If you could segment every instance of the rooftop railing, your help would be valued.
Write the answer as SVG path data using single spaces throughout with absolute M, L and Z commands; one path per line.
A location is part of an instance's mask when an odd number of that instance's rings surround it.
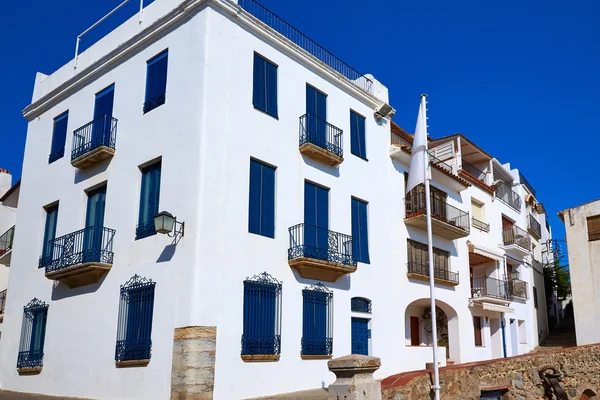
M 11 250 L 13 245 L 14 234 L 15 226 L 13 226 L 10 228 L 4 233 L 0 236 L 0 256 L 1 256 Z
M 490 297 L 507 300 L 512 300 L 509 281 L 501 280 L 489 277 L 479 277 L 477 278 L 473 278 L 471 292 L 472 298 Z
M 103 116 L 97 118 L 74 131 L 72 152 L 71 156 L 71 160 L 74 160 L 83 155 L 97 148 L 104 146 L 115 149 L 117 126 L 117 119 L 104 114 Z
M 348 79 L 354 84 L 365 91 L 370 92 L 373 82 L 368 78 L 328 51 L 301 32 L 282 19 L 255 0 L 238 0 L 238 4 L 246 11 L 271 28 L 307 52 Z
M 429 154 L 430 163 L 439 167 L 440 167 L 451 174 L 453 173 L 453 170 L 451 165 L 433 156 L 430 151 Z
M 504 202 L 516 210 L 520 212 L 521 204 L 521 197 L 507 185 L 501 185 L 497 187 L 496 194 L 497 198 Z
M 512 245 L 516 245 L 528 251 L 531 249 L 531 239 L 528 233 L 524 230 L 516 226 L 512 226 L 503 229 L 503 241 L 505 246 Z
M 343 139 L 342 141 L 343 130 L 312 114 L 306 114 L 300 117 L 300 122 L 299 145 L 301 146 L 306 143 L 311 143 L 338 156 L 343 157 Z
M 485 183 L 485 181 L 486 173 L 469 163 L 463 160 L 462 163 L 462 169 L 480 181 Z
M 356 266 L 357 262 L 352 253 L 352 236 L 332 231 L 307 224 L 302 223 L 289 228 L 289 238 L 290 242 L 288 252 L 288 260 L 304 257 L 333 262 L 350 266 Z
M 461 210 L 449 204 L 442 200 L 431 196 L 431 207 L 432 217 L 438 220 L 462 229 L 469 233 L 470 230 L 470 224 L 469 213 Z M 425 193 L 415 193 L 411 192 L 406 197 L 406 218 L 411 218 L 420 215 L 426 215 Z
M 521 184 L 525 186 L 535 198 L 536 195 L 536 193 L 535 191 L 531 185 L 527 180 L 521 172 L 519 175 Z
M 541 225 L 535 218 L 532 214 L 528 214 L 528 228 L 532 230 L 538 237 L 539 239 L 541 236 Z
M 459 273 L 450 271 L 444 268 L 434 267 L 434 278 L 456 283 L 459 283 Z M 429 277 L 430 275 L 429 265 L 416 262 L 409 261 L 407 264 L 407 269 L 408 273 L 412 273 Z

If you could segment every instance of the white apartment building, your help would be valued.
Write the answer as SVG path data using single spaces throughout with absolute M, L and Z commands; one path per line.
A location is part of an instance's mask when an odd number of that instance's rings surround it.
M 20 181 L 12 185 L 12 176 L 9 171 L 0 168 L 0 335 L 3 325 L 4 314 L 5 308 L 10 264 L 12 256 L 12 252 L 15 227 L 16 212 L 18 204 Z
M 571 289 L 577 346 L 600 343 L 600 327 L 598 323 L 600 316 L 600 302 L 596 296 L 600 283 L 599 271 L 600 249 L 600 199 L 598 199 L 581 205 L 561 211 L 558 215 L 565 225 L 568 254 Z
M 38 73 L 31 103 L 24 111 L 28 126 L 16 236 L 5 327 L 0 344 L 0 383 L 3 389 L 102 399 L 179 399 L 202 395 L 219 399 L 238 399 L 319 387 L 333 382 L 326 360 L 355 352 L 383 358 L 377 377 L 422 368 L 432 359 L 427 310 L 429 294 L 425 242 L 423 196 L 419 188 L 404 196 L 412 137 L 385 117 L 391 114 L 387 89 L 372 76 L 360 74 L 253 0 L 157 0 L 78 56 L 50 75 Z M 459 134 L 432 141 L 434 239 L 443 365 L 522 354 L 533 349 L 544 326 L 536 317 L 533 295 L 544 296 L 531 267 L 542 232 L 527 223 L 543 219 L 528 203 L 518 170 L 499 162 Z M 155 218 L 161 210 L 176 216 L 175 228 L 156 229 Z M 161 212 L 158 222 L 170 220 Z

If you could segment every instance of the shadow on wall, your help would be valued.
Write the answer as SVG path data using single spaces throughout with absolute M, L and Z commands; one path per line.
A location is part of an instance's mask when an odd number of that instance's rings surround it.
M 320 281 L 328 288 L 348 291 L 351 287 L 351 278 L 349 274 L 346 274 L 338 278 L 335 282 Z M 298 271 L 292 268 L 293 273 L 295 278 L 298 283 L 304 284 L 308 287 L 313 285 L 318 281 L 301 277 Z
M 106 171 L 112 160 L 112 158 L 110 158 L 97 163 L 91 167 L 84 169 L 85 170 L 76 169 L 74 179 L 75 184 L 82 182 L 99 174 Z
M 106 278 L 110 271 L 106 272 L 108 273 L 103 274 L 98 282 L 74 288 L 70 288 L 65 284 L 58 281 L 53 282 L 51 300 L 59 300 L 72 297 L 95 292 L 99 289 L 103 282 Z
M 317 161 L 314 160 L 304 154 L 301 153 L 303 159 L 305 163 L 306 164 L 314 168 L 315 168 L 324 173 L 326 173 L 334 177 L 338 177 L 340 176 L 339 169 L 338 167 L 332 167 L 325 164 L 321 162 Z

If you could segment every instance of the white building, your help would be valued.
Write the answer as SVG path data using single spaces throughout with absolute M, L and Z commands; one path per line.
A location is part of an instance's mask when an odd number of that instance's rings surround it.
M 20 181 L 12 185 L 12 177 L 8 170 L 0 168 L 0 333 L 2 329 L 7 293 L 9 270 L 11 260 L 15 227 L 16 212 L 18 204 Z
M 559 216 L 565 225 L 568 254 L 571 287 L 577 346 L 600 343 L 600 326 L 598 322 L 600 318 L 600 302 L 595 294 L 600 286 L 599 268 L 600 252 L 600 199 L 558 212 Z
M 14 253 L 5 331 L 1 342 L 0 381 L 3 389 L 103 399 L 166 399 L 201 393 L 220 399 L 236 399 L 320 387 L 334 380 L 325 360 L 355 352 L 383 357 L 378 377 L 423 367 L 432 358 L 426 310 L 429 294 L 424 254 L 423 203 L 418 189 L 405 200 L 404 178 L 408 165 L 411 136 L 379 115 L 390 113 L 387 89 L 370 75 L 363 76 L 252 0 L 156 0 L 144 9 L 142 22 L 137 14 L 84 52 L 51 75 L 37 75 L 32 103 L 23 112 L 29 122 Z M 518 171 L 502 164 L 460 135 L 431 141 L 432 154 L 439 159 L 434 168 L 434 239 L 439 306 L 443 311 L 441 360 L 461 363 L 526 353 L 537 345 L 538 332 L 546 328 L 536 321 L 533 297 L 537 283 L 531 264 L 532 239 L 526 229 L 529 212 Z M 154 216 L 163 209 L 172 212 L 178 221 L 170 237 L 154 233 Z

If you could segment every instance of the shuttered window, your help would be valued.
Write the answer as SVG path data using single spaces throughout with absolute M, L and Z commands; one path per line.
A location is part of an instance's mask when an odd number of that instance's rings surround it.
M 407 241 L 408 247 L 408 262 L 418 264 L 416 265 L 429 266 L 428 257 L 428 246 L 426 245 L 409 239 Z M 449 270 L 449 253 L 450 252 L 433 247 L 434 257 L 434 267 L 443 270 Z
M 63 157 L 66 140 L 68 121 L 68 111 L 54 118 L 52 138 L 51 148 L 49 157 L 48 162 L 51 163 Z
M 160 188 L 161 166 L 161 162 L 159 162 L 141 169 L 142 177 L 141 183 L 140 202 L 138 222 L 136 230 L 136 240 L 141 239 L 156 234 L 154 222 L 154 217 L 158 214 L 159 208 Z
M 155 288 L 156 283 L 148 279 L 140 277 L 139 275 L 135 275 L 121 287 L 120 294 L 117 339 L 115 354 L 115 361 L 118 363 L 125 361 L 138 360 L 149 360 L 151 356 L 151 348 L 152 344 L 151 337 Z
M 167 70 L 168 68 L 168 50 L 164 51 L 147 62 L 147 66 L 146 87 L 144 107 L 143 112 L 146 113 L 156 108 L 165 103 L 166 99 Z
M 303 290 L 303 324 L 302 328 L 301 355 L 331 355 L 333 343 L 333 328 L 332 324 L 333 316 L 333 293 L 320 283 Z
M 483 222 L 484 220 L 483 218 L 482 205 L 478 203 L 474 202 L 471 203 L 472 207 L 472 217 L 478 220 Z
M 597 216 L 588 217 L 587 220 L 588 240 L 591 241 L 600 240 L 600 215 L 595 215 Z
M 368 238 L 367 209 L 367 203 L 358 199 L 352 198 L 351 201 L 352 235 L 352 249 L 354 258 L 359 262 L 370 263 L 369 253 Z
M 255 160 L 250 160 L 249 209 L 249 219 L 248 226 L 249 232 L 272 238 L 274 238 L 275 206 L 275 167 L 270 166 Z
M 277 66 L 264 58 L 255 53 L 254 56 L 253 87 L 253 104 L 255 108 L 264 112 L 278 119 L 277 91 Z
M 40 260 L 39 267 L 43 267 L 48 264 L 52 261 L 54 245 L 54 240 L 56 236 L 56 230 L 58 215 L 58 204 L 45 208 L 46 214 L 45 227 L 44 232 L 42 252 L 42 260 Z
M 474 330 L 474 334 L 475 346 L 482 346 L 482 328 L 481 317 L 474 316 L 476 317 L 473 317 Z
M 34 369 L 41 368 L 43 364 L 44 347 L 46 326 L 48 309 L 48 304 L 39 300 L 35 297 L 31 302 L 24 307 L 22 326 L 17 365 L 17 369 Z
M 281 338 L 281 298 L 282 284 L 265 272 L 250 279 L 244 280 L 244 311 L 242 345 L 242 355 L 271 355 L 280 354 Z
M 366 160 L 366 148 L 365 125 L 365 118 L 352 111 L 350 113 L 351 141 L 351 153 Z

